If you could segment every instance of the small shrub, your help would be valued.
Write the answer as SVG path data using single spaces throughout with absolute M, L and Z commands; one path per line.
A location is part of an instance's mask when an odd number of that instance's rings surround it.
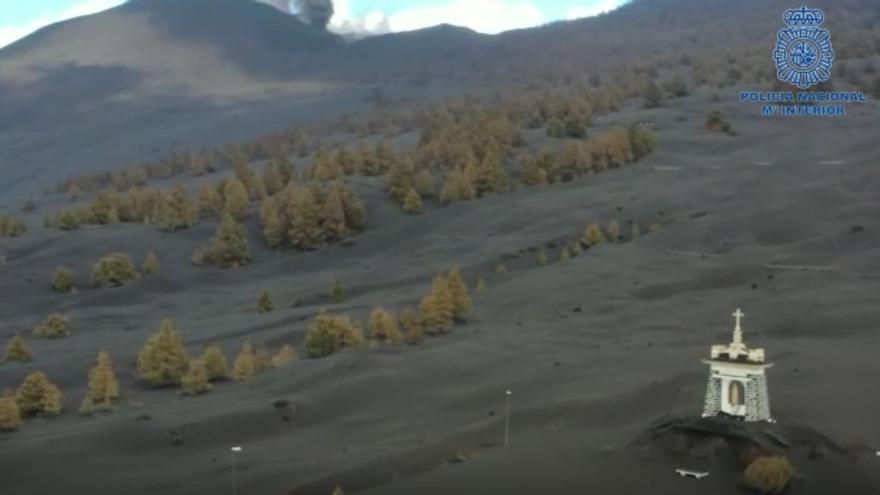
M 328 356 L 347 347 L 353 347 L 363 344 L 364 340 L 361 330 L 346 316 L 339 316 L 321 312 L 310 325 L 305 344 L 307 358 L 319 358 Z
M 751 488 L 758 491 L 763 494 L 770 494 L 781 493 L 787 486 L 791 480 L 794 474 L 794 468 L 785 456 L 766 456 L 764 457 L 759 457 L 752 461 L 745 471 L 743 477 L 745 484 Z
M 705 125 L 706 129 L 712 132 L 721 132 L 732 136 L 736 134 L 730 122 L 728 122 L 720 111 L 714 110 L 708 116 Z
M 254 353 L 254 372 L 257 374 L 262 373 L 270 369 L 271 369 L 271 359 L 272 357 L 269 348 L 264 344 L 260 344 Z
M 539 248 L 535 256 L 535 260 L 538 266 L 545 266 L 548 262 L 548 258 L 546 252 L 543 248 Z
M 71 334 L 69 327 L 69 319 L 67 316 L 57 313 L 55 313 L 50 315 L 40 324 L 33 328 L 33 334 L 39 337 L 44 338 L 55 339 L 67 337 Z
M 11 362 L 13 361 L 18 362 L 27 362 L 33 359 L 31 352 L 22 337 L 18 335 L 16 335 L 10 339 L 5 349 L 5 360 Z
M 52 282 L 52 288 L 55 292 L 64 293 L 69 293 L 74 291 L 73 279 L 70 270 L 65 267 L 57 267 L 53 275 Z
M 269 291 L 264 289 L 261 293 L 258 299 L 257 304 L 257 309 L 258 313 L 268 313 L 274 311 L 274 305 Z
M 62 409 L 62 394 L 59 388 L 51 382 L 43 372 L 34 372 L 27 377 L 18 389 L 15 396 L 15 400 L 22 416 L 41 415 L 47 415 L 51 416 L 60 414 Z
M 212 240 L 210 249 L 203 255 L 202 263 L 209 262 L 225 268 L 237 267 L 247 264 L 250 259 L 246 228 L 227 212 L 218 226 Z
M 568 246 L 564 246 L 560 254 L 560 261 L 563 262 L 570 260 L 571 256 Z
M 102 258 L 92 267 L 91 276 L 91 285 L 95 287 L 119 287 L 139 278 L 139 274 L 131 260 L 127 255 L 120 253 L 113 253 Z

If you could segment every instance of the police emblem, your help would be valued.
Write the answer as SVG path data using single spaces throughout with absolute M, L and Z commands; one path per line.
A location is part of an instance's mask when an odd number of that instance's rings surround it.
M 819 9 L 802 8 L 786 10 L 783 17 L 786 27 L 778 31 L 776 44 L 773 54 L 779 80 L 806 89 L 830 79 L 834 55 L 829 31 L 820 27 L 825 19 L 824 13 Z

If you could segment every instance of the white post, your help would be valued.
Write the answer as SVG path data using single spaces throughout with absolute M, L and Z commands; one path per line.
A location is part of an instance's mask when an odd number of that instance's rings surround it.
M 231 448 L 232 458 L 232 494 L 237 495 L 236 465 L 236 453 L 242 452 L 242 447 L 236 446 Z
M 506 395 L 505 418 L 505 428 L 504 443 L 504 447 L 507 448 L 509 444 L 510 415 L 510 399 L 512 394 L 512 390 L 507 390 Z

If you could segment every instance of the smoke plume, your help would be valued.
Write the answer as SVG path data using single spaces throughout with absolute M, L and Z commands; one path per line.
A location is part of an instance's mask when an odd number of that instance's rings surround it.
M 295 3 L 301 20 L 321 29 L 326 29 L 334 13 L 334 8 L 332 0 L 296 0 Z

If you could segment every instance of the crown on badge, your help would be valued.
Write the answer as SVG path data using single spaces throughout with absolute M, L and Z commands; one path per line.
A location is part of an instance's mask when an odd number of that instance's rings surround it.
M 813 27 L 821 25 L 824 21 L 825 17 L 824 13 L 819 9 L 810 9 L 805 6 L 803 6 L 797 9 L 790 9 L 785 11 L 784 16 L 784 22 L 788 25 L 794 27 L 799 27 L 803 26 L 808 27 Z

